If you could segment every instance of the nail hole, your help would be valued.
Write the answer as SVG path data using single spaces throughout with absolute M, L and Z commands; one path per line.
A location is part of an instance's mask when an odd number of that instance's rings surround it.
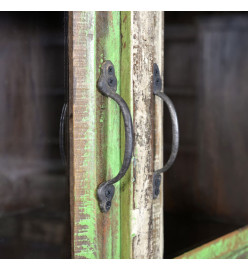
M 106 204 L 106 209 L 109 210 L 111 206 L 111 201 L 107 201 Z
M 112 75 L 113 71 L 113 67 L 111 65 L 108 69 L 108 74 L 111 75 Z

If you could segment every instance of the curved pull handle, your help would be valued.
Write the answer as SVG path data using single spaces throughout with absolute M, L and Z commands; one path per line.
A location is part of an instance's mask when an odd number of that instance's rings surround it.
M 59 143 L 60 153 L 62 160 L 63 163 L 66 167 L 67 165 L 67 157 L 65 149 L 65 133 L 64 135 L 65 127 L 65 122 L 67 111 L 67 107 L 68 107 L 67 103 L 64 103 L 62 109 L 61 115 L 60 117 L 59 134 Z
M 172 102 L 169 97 L 162 92 L 161 93 L 162 83 L 159 70 L 159 69 L 157 64 L 153 64 L 153 94 L 159 96 L 166 104 L 169 110 L 170 115 L 172 123 L 172 147 L 170 156 L 167 162 L 164 167 L 154 172 L 153 179 L 153 198 L 155 199 L 158 197 L 159 193 L 159 189 L 161 181 L 161 176 L 160 174 L 165 172 L 171 167 L 175 160 L 178 152 L 179 142 L 179 134 L 178 121 L 176 111 L 174 106 Z
M 121 168 L 118 174 L 112 179 L 104 182 L 99 185 L 97 191 L 97 196 L 101 212 L 106 212 L 110 209 L 113 196 L 114 196 L 115 188 L 113 184 L 120 180 L 125 174 L 129 167 L 131 161 L 133 148 L 133 130 L 132 121 L 129 109 L 125 101 L 116 92 L 117 84 L 117 80 L 115 76 L 115 72 L 114 67 L 111 61 L 107 60 L 102 64 L 100 77 L 98 81 L 98 88 L 101 93 L 106 96 L 111 98 L 119 104 L 122 113 L 124 121 L 125 129 L 125 150 L 123 163 Z

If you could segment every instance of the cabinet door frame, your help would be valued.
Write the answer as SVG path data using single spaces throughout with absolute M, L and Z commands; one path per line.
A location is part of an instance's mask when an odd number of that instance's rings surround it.
M 69 122 L 70 144 L 70 192 L 72 252 L 72 258 L 163 258 L 163 189 L 162 185 L 160 195 L 155 201 L 152 197 L 152 176 L 154 171 L 162 166 L 163 161 L 162 128 L 162 121 L 163 107 L 162 101 L 154 97 L 152 91 L 152 69 L 154 61 L 158 65 L 163 75 L 163 12 L 94 12 L 69 12 L 69 30 L 68 34 L 69 48 Z M 103 181 L 108 180 L 116 175 L 121 165 L 125 145 L 123 122 L 118 105 L 113 101 L 103 96 L 98 92 L 96 86 L 101 64 L 106 60 L 111 60 L 115 67 L 118 84 L 117 91 L 124 99 L 130 108 L 134 127 L 134 152 L 130 168 L 119 184 L 115 184 L 116 189 L 111 209 L 108 213 L 100 213 L 96 196 L 96 188 Z

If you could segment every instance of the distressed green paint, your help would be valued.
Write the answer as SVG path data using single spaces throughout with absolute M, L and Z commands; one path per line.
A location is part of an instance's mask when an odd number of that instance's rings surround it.
M 77 91 L 85 85 L 77 85 L 77 80 L 75 83 L 76 92 L 74 92 L 74 98 L 78 100 L 88 102 L 81 107 L 82 112 L 82 116 L 80 119 L 80 115 L 75 115 L 75 118 L 79 118 L 77 123 L 80 125 L 87 122 L 87 128 L 81 138 L 84 142 L 85 147 L 82 153 L 83 163 L 78 165 L 83 167 L 84 174 L 82 174 L 81 179 L 75 179 L 75 181 L 79 182 L 79 186 L 84 186 L 85 190 L 84 194 L 80 196 L 74 193 L 75 199 L 75 211 L 82 212 L 84 216 L 84 219 L 75 219 L 77 230 L 74 229 L 74 239 L 76 239 L 74 245 L 77 251 L 73 254 L 75 258 L 85 258 L 94 259 L 99 258 L 99 255 L 97 243 L 97 229 L 95 215 L 97 206 L 95 201 L 93 201 L 96 185 L 92 179 L 96 178 L 95 158 L 96 159 L 94 148 L 95 150 L 95 126 L 96 122 L 95 111 L 96 107 L 95 100 L 95 88 L 94 84 L 95 80 L 94 72 L 95 68 L 94 63 L 94 50 L 95 46 L 94 41 L 91 37 L 93 33 L 95 33 L 95 12 L 81 12 L 81 20 L 82 24 L 87 26 L 79 29 L 77 36 L 78 44 L 74 44 L 74 46 L 85 46 L 87 49 L 87 67 L 84 67 L 85 71 L 85 82 L 88 86 L 86 91 Z
M 133 172 L 132 168 L 133 160 L 129 169 L 126 174 L 121 181 L 121 248 L 121 258 L 128 259 L 132 258 L 132 237 L 136 236 L 131 234 L 131 221 L 133 189 L 131 188 L 133 187 L 131 179 L 133 179 L 132 172 Z M 132 117 L 133 115 L 132 97 L 131 86 L 131 12 L 127 11 L 128 12 L 121 12 L 121 72 L 121 95 L 126 102 L 130 110 Z M 125 145 L 125 132 L 123 120 L 121 117 L 121 156 L 124 157 Z
M 121 166 L 120 151 L 120 110 L 118 105 L 112 100 L 101 95 L 96 88 L 102 62 L 107 59 L 112 61 L 115 67 L 118 83 L 117 92 L 120 94 L 120 12 L 72 12 L 73 42 L 72 50 L 73 78 L 71 84 L 73 84 L 72 94 L 73 100 L 72 104 L 73 116 L 73 154 L 74 186 L 72 192 L 74 197 L 73 206 L 74 211 L 72 220 L 73 224 L 73 242 L 74 258 L 81 258 L 97 259 L 102 258 L 120 258 L 120 184 L 115 184 L 116 190 L 111 209 L 108 213 L 101 213 L 99 209 L 96 193 L 97 186 L 103 181 L 111 179 L 118 173 Z
M 106 60 L 111 60 L 114 64 L 118 84 L 117 91 L 127 103 L 133 116 L 133 108 L 131 80 L 131 12 L 74 12 L 76 18 L 75 22 L 76 40 L 73 45 L 73 49 L 77 55 L 76 47 L 80 52 L 80 59 L 74 59 L 75 65 L 78 72 L 73 79 L 75 86 L 73 90 L 74 106 L 74 117 L 76 122 L 77 132 L 81 134 L 73 140 L 75 149 L 74 168 L 80 172 L 75 174 L 74 201 L 74 257 L 95 259 L 102 258 L 132 258 L 132 239 L 136 235 L 131 233 L 133 181 L 132 169 L 134 160 L 125 176 L 120 182 L 115 184 L 115 193 L 109 213 L 101 213 L 96 198 L 96 189 L 99 184 L 112 178 L 119 172 L 124 154 L 125 148 L 125 134 L 124 125 L 119 106 L 111 99 L 103 96 L 98 91 L 96 86 L 102 63 Z M 78 21 L 78 14 L 81 15 Z
M 217 239 L 217 240 L 211 242 L 177 257 L 179 259 L 231 259 L 244 258 L 248 259 L 248 227 L 244 227 L 246 228 L 241 229 L 229 234 Z
M 105 134 L 107 135 L 105 148 L 106 150 L 106 180 L 110 180 L 117 175 L 121 167 L 120 152 L 120 109 L 117 103 L 110 98 L 107 98 L 107 104 L 105 112 L 105 120 L 106 125 L 104 129 Z M 106 30 L 104 27 L 104 34 L 100 40 L 99 48 L 103 48 L 103 52 L 98 51 L 95 53 L 100 53 L 100 60 L 98 66 L 100 67 L 103 61 L 110 60 L 114 64 L 117 81 L 117 93 L 120 94 L 120 12 L 115 11 L 113 12 L 106 12 L 108 24 Z M 116 182 L 115 187 L 115 194 L 112 202 L 112 206 L 108 215 L 108 220 L 111 224 L 110 228 L 104 236 L 105 238 L 103 243 L 105 251 L 104 250 L 105 258 L 120 258 L 120 249 L 121 245 L 120 240 L 120 184 Z

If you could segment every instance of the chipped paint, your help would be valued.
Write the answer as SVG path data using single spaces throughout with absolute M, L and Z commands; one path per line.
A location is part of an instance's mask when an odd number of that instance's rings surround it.
M 135 144 L 134 148 L 135 158 L 134 174 L 135 182 L 133 183 L 134 189 L 132 218 L 132 232 L 136 233 L 132 241 L 133 251 L 133 258 L 162 258 L 163 254 L 163 193 L 162 191 L 155 202 L 152 196 L 152 178 L 155 167 L 162 166 L 162 106 L 161 101 L 156 101 L 152 92 L 152 70 L 154 61 L 158 64 L 162 73 L 163 71 L 162 60 L 163 38 L 162 40 L 163 24 L 163 19 L 162 12 L 132 12 L 132 67 L 133 115 L 135 139 Z
M 132 200 L 133 194 L 132 184 L 131 179 L 133 179 L 133 167 L 134 161 L 132 157 L 132 159 L 130 167 L 121 181 L 121 242 L 122 246 L 121 253 L 121 258 L 128 259 L 132 258 L 132 248 L 131 221 Z M 133 100 L 131 88 L 131 78 L 132 74 L 131 69 L 131 40 L 130 36 L 131 26 L 131 12 L 121 12 L 121 95 L 126 102 L 130 110 L 131 116 L 133 119 L 133 107 L 132 100 Z M 121 155 L 123 160 L 125 148 L 125 133 L 123 120 L 121 117 Z
M 120 12 L 70 12 L 69 20 L 70 72 L 70 146 L 70 159 L 71 169 L 70 173 L 71 183 L 72 257 L 77 258 L 88 258 L 92 259 L 103 258 L 120 258 L 120 225 L 119 186 L 116 184 L 116 192 L 110 213 L 106 214 L 100 213 L 96 196 L 96 189 L 98 184 L 115 176 L 120 168 L 120 111 L 117 104 L 103 96 L 97 91 L 96 86 L 101 64 L 105 59 L 110 59 L 115 65 L 117 80 L 120 79 Z
M 152 67 L 154 60 L 158 63 L 162 71 L 163 70 L 162 61 L 162 43 L 163 17 L 162 12 L 121 12 L 121 19 L 122 49 L 121 60 L 121 93 L 127 102 L 131 111 L 133 122 L 135 139 L 132 166 L 129 173 L 123 179 L 121 191 L 122 211 L 121 221 L 122 227 L 122 243 L 125 247 L 122 253 L 122 258 L 162 258 L 163 254 L 163 234 L 162 195 L 160 195 L 153 210 L 152 187 L 152 173 L 154 170 L 154 156 L 156 166 L 162 166 L 162 135 L 158 134 L 162 129 L 162 106 L 161 101 L 156 101 L 156 106 L 153 105 L 155 101 L 151 91 Z M 124 139 L 122 142 L 122 151 L 124 151 Z M 154 133 L 154 125 L 156 129 L 156 136 Z M 153 216 L 155 216 L 155 223 L 153 223 Z M 153 114 L 157 114 L 154 120 Z M 124 137 L 123 130 L 122 131 L 122 138 Z M 154 140 L 156 144 L 154 148 Z
M 243 258 L 244 259 L 248 259 L 248 226 L 243 228 L 235 231 L 231 233 L 219 238 L 204 245 L 188 252 L 183 254 L 175 259 L 239 259 Z
M 161 149 L 162 141 L 160 136 L 156 142 L 154 138 L 154 127 L 158 133 L 162 124 L 158 121 L 154 124 L 154 113 L 156 118 L 161 112 L 161 105 L 157 101 L 154 109 L 154 98 L 151 92 L 151 83 L 152 65 L 155 60 L 161 66 L 161 46 L 160 48 L 162 26 L 161 17 L 162 12 L 71 12 L 69 21 L 71 32 L 69 43 L 70 47 L 70 140 L 71 217 L 72 223 L 72 252 L 74 258 L 160 258 L 162 253 L 161 243 L 162 236 L 162 194 L 156 204 L 156 208 L 153 207 L 152 192 L 152 173 L 154 169 L 162 160 Z M 118 106 L 114 101 L 103 96 L 96 90 L 96 84 L 100 71 L 101 64 L 107 59 L 111 60 L 115 66 L 117 81 L 117 90 L 128 104 L 133 119 L 135 139 L 134 154 L 130 168 L 119 184 L 115 184 L 116 190 L 111 209 L 108 213 L 100 213 L 95 192 L 98 185 L 102 182 L 114 177 L 119 171 L 125 150 L 125 138 L 123 121 Z M 154 213 L 157 220 L 153 223 Z

